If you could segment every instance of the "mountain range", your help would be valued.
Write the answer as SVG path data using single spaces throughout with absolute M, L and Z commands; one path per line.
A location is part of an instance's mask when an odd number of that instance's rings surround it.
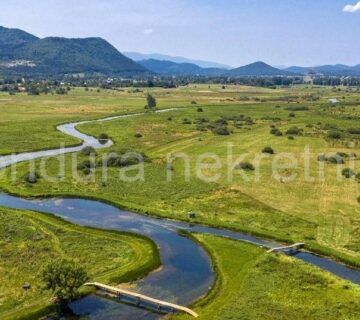
M 232 69 L 233 67 L 223 64 L 215 62 L 206 61 L 200 60 L 190 59 L 183 57 L 179 57 L 167 55 L 156 53 L 150 54 L 146 54 L 135 52 L 124 52 L 123 54 L 128 57 L 135 61 L 149 60 L 153 60 L 168 61 L 177 63 L 181 64 L 185 63 L 186 64 L 194 64 L 202 68 L 209 68 L 228 69 Z
M 273 67 L 261 61 L 249 64 L 238 68 L 232 69 L 225 65 L 204 61 L 191 60 L 187 58 L 166 56 L 158 54 L 146 55 L 128 52 L 126 56 L 105 40 L 101 38 L 70 39 L 59 37 L 49 37 L 41 39 L 24 31 L 17 29 L 10 29 L 0 26 L 0 75 L 6 76 L 10 75 L 25 76 L 54 76 L 70 74 L 85 74 L 105 76 L 143 76 L 156 74 L 170 76 L 223 76 L 227 77 L 262 76 L 285 76 L 321 74 L 327 76 L 360 76 L 360 65 L 355 66 L 337 65 L 328 65 L 313 67 L 301 67 L 295 66 L 283 69 Z
M 11 29 L 0 27 L 0 72 L 11 74 L 33 74 L 47 75 L 77 73 L 96 73 L 108 75 L 115 74 L 142 74 L 148 72 L 145 68 L 135 62 L 122 54 L 104 39 L 98 38 L 71 39 L 56 37 L 50 37 L 42 39 L 18 29 Z

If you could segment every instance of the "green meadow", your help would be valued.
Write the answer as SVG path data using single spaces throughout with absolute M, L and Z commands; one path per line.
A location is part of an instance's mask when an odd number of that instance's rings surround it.
M 218 278 L 214 289 L 208 296 L 193 306 L 194 310 L 200 315 L 199 319 L 227 320 L 232 319 L 297 319 L 318 320 L 357 319 L 360 312 L 358 301 L 360 297 L 359 287 L 330 275 L 293 258 L 281 255 L 269 255 L 263 250 L 248 244 L 223 238 L 204 235 L 196 235 L 197 240 L 204 244 L 211 253 L 217 266 Z M 192 319 L 188 316 L 177 316 L 173 319 Z
M 11 210 L 0 208 L 0 276 L 2 280 L 0 284 L 0 318 L 6 320 L 29 318 L 37 319 L 40 315 L 49 313 L 52 307 L 51 295 L 43 289 L 43 284 L 41 278 L 42 271 L 47 264 L 56 259 L 69 259 L 83 266 L 88 272 L 90 279 L 114 284 L 133 280 L 151 271 L 159 265 L 158 252 L 153 243 L 142 237 L 133 235 L 87 228 L 74 225 L 49 215 L 25 211 Z M 21 288 L 25 282 L 31 284 L 31 289 L 26 291 Z
M 65 155 L 65 177 L 60 176 L 59 157 L 46 159 L 46 173 L 55 179 L 50 181 L 41 175 L 36 183 L 30 184 L 23 179 L 30 169 L 28 163 L 18 163 L 16 173 L 9 168 L 0 170 L 0 187 L 3 191 L 27 197 L 42 196 L 73 196 L 98 199 L 141 213 L 180 220 L 190 221 L 188 213 L 195 212 L 197 216 L 191 222 L 242 231 L 286 242 L 304 242 L 307 248 L 360 267 L 360 180 L 353 175 L 349 179 L 342 177 L 342 170 L 353 165 L 355 174 L 360 172 L 360 134 L 352 133 L 351 129 L 360 129 L 360 93 L 354 89 L 304 86 L 272 89 L 238 86 L 191 85 L 173 89 L 148 89 L 96 90 L 72 89 L 67 96 L 0 95 L 0 154 L 58 147 L 60 144 L 73 145 L 81 142 L 56 131 L 55 126 L 64 122 L 94 119 L 121 114 L 145 112 L 144 115 L 105 122 L 83 124 L 78 127 L 80 131 L 97 137 L 106 133 L 115 143 L 110 149 L 97 150 L 95 162 L 99 163 L 105 154 L 132 151 L 145 153 L 144 180 L 126 181 L 122 177 L 136 177 L 142 165 L 122 168 L 110 167 L 105 180 L 101 167 L 96 167 L 94 174 L 86 175 L 72 164 L 74 156 L 80 164 L 90 159 L 82 153 Z M 195 307 L 204 319 L 246 319 L 274 319 L 281 313 L 286 320 L 304 313 L 304 319 L 355 319 L 359 311 L 355 302 L 359 299 L 359 289 L 335 277 L 287 257 L 265 255 L 263 250 L 238 242 L 199 235 L 197 237 L 212 253 L 220 279 L 212 294 Z M 144 110 L 148 91 L 157 99 L 159 109 L 177 108 L 169 112 L 155 114 Z M 30 214 L 0 209 L 18 219 L 41 219 Z M 211 125 L 225 120 L 228 135 L 220 135 Z M 239 167 L 240 162 L 260 163 L 259 170 L 244 170 Z M 72 237 L 59 239 L 57 234 L 53 242 L 65 247 Z M 74 257 L 87 250 L 81 248 L 65 253 Z M 101 261 L 92 273 L 98 277 L 102 275 Z M 337 164 L 329 160 L 337 154 L 341 156 L 341 163 Z M 334 106 L 329 104 L 328 98 L 336 98 L 341 102 Z M 264 147 L 272 147 L 274 154 L 262 154 Z M 8 309 L 17 308 L 8 301 L 0 306 Z M 123 265 L 125 257 L 134 258 L 134 254 L 119 257 L 119 265 Z M 14 277 L 17 287 L 26 277 Z M 36 160 L 35 167 L 38 173 L 43 160 Z M 141 241 L 130 237 L 128 245 Z M 41 230 L 48 228 L 46 223 L 40 221 Z M 143 254 L 151 249 L 144 249 L 148 243 L 142 243 Z M 199 168 L 199 159 L 204 156 L 200 164 L 211 166 Z M 11 261 L 7 267 L 0 269 L 9 273 Z M 72 226 L 80 233 L 86 229 Z M 20 227 L 29 222 L 13 223 Z M 274 173 L 274 163 L 281 166 Z M 20 263 L 17 267 L 27 269 L 26 265 Z M 122 241 L 125 251 L 132 252 Z M 282 134 L 271 134 L 274 128 Z M 319 156 L 325 156 L 326 161 L 319 161 Z M 133 263 L 131 270 L 140 267 Z M 331 137 L 335 131 L 340 137 Z M 230 281 L 236 275 L 238 281 Z

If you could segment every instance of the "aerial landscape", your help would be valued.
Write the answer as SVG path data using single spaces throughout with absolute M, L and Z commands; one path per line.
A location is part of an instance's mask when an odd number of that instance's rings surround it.
M 66 319 L 123 320 L 147 319 L 266 320 L 359 320 L 360 316 L 360 46 L 354 35 L 360 26 L 360 3 L 355 0 L 318 1 L 232 0 L 220 2 L 214 1 L 162 0 L 152 4 L 141 1 L 87 0 L 71 1 L 16 0 L 2 5 L 0 19 L 0 320 Z

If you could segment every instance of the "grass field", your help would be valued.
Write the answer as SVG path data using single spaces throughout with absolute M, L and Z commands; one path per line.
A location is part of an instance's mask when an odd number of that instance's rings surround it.
M 12 320 L 28 316 L 32 313 L 40 312 L 51 305 L 49 293 L 42 291 L 41 273 L 46 264 L 55 259 L 70 259 L 85 267 L 91 279 L 108 283 L 117 284 L 121 281 L 128 281 L 151 271 L 159 265 L 158 252 L 150 241 L 134 235 L 110 232 L 76 226 L 57 218 L 48 215 L 26 211 L 9 210 L 0 208 L 0 276 L 0 318 Z M 31 284 L 31 289 L 26 292 L 22 289 L 22 285 L 27 282 Z M 133 275 L 129 277 L 130 271 Z
M 349 135 L 346 130 L 350 128 L 358 128 L 358 119 L 360 115 L 358 92 L 345 89 L 295 87 L 284 89 L 269 89 L 229 86 L 225 90 L 218 86 L 193 85 L 172 90 L 160 89 L 151 89 L 161 108 L 182 107 L 170 113 L 152 114 L 102 123 L 81 125 L 79 130 L 97 136 L 106 132 L 116 143 L 111 149 L 99 152 L 98 159 L 104 152 L 117 152 L 124 149 L 144 152 L 151 160 L 145 167 L 145 181 L 125 182 L 119 179 L 118 169 L 110 168 L 107 184 L 102 183 L 99 168 L 96 181 L 79 182 L 69 174 L 71 170 L 70 155 L 66 157 L 66 178 L 55 183 L 40 179 L 38 183 L 30 187 L 24 183 L 22 177 L 28 171 L 27 164 L 18 166 L 17 181 L 11 183 L 9 169 L 0 179 L 0 186 L 7 191 L 24 195 L 72 195 L 100 198 L 138 211 L 185 220 L 189 211 L 197 211 L 197 222 L 251 232 L 287 241 L 305 241 L 309 247 L 327 254 L 335 255 L 356 265 L 360 265 L 360 207 L 357 199 L 360 195 L 359 183 L 354 179 L 337 180 L 337 173 L 348 166 L 348 159 L 340 166 L 328 163 L 324 165 L 324 179 L 319 178 L 319 154 L 331 155 L 339 152 L 359 154 L 359 135 Z M 107 91 L 86 93 L 76 88 L 69 96 L 32 98 L 17 95 L 11 103 L 29 103 L 28 99 L 44 99 L 42 107 L 46 109 L 46 100 L 68 105 L 55 107 L 51 114 L 37 115 L 42 119 L 39 123 L 47 123 L 47 117 L 64 120 L 97 117 L 105 114 L 143 110 L 145 92 L 132 92 L 130 88 L 120 92 Z M 244 181 L 240 170 L 232 170 L 233 180 L 227 180 L 227 148 L 230 143 L 233 149 L 233 163 L 242 154 L 247 154 L 245 160 L 255 163 L 254 157 L 266 146 L 270 146 L 276 151 L 274 155 L 262 159 L 258 182 L 253 172 L 245 172 L 249 179 Z M 240 115 L 251 118 L 254 123 L 236 126 L 229 120 L 229 130 L 233 133 L 228 136 L 215 135 L 210 131 L 197 131 L 196 119 L 201 118 L 211 121 L 224 117 L 230 119 Z M 221 160 L 220 177 L 216 182 L 205 182 L 196 175 L 195 166 L 199 156 L 208 152 L 217 154 Z M 298 163 L 297 168 L 286 168 L 279 171 L 282 176 L 298 175 L 294 181 L 282 181 L 273 175 L 272 166 L 277 155 L 285 152 L 291 152 Z M 189 156 L 191 176 L 190 183 L 184 180 L 185 165 L 182 159 L 175 160 L 172 182 L 167 182 L 166 158 L 180 152 Z M 270 134 L 270 126 L 275 126 L 284 133 L 290 128 L 296 126 L 304 132 L 290 141 L 286 135 L 278 137 Z M 310 175 L 315 181 L 307 181 L 304 172 L 305 165 L 303 155 L 305 146 L 309 149 Z M 343 138 L 338 140 L 327 140 L 327 133 L 334 127 L 344 130 Z M 55 159 L 49 159 L 49 174 L 57 175 L 58 163 Z M 293 112 L 296 117 L 289 117 L 288 106 L 305 106 L 306 110 Z M 326 100 L 331 97 L 336 97 L 342 102 L 337 106 L 331 108 Z M 209 169 L 201 171 L 205 177 L 213 176 L 214 170 Z M 25 116 L 24 110 L 16 110 L 14 117 Z M 53 128 L 49 137 L 57 142 L 53 134 L 58 134 Z M 89 105 L 84 115 L 80 111 L 83 105 Z M 355 162 L 356 170 L 360 171 L 359 158 Z M 184 119 L 188 119 L 193 124 L 184 124 Z M 32 137 L 33 130 L 29 129 L 28 137 Z M 0 139 L 5 140 L 8 135 L 4 134 Z M 196 112 L 199 106 L 204 112 Z M 47 141 L 39 141 L 43 147 Z M 142 138 L 134 137 L 138 132 Z M 79 162 L 85 159 L 80 155 Z
M 317 320 L 358 319 L 360 308 L 358 302 L 360 298 L 360 288 L 339 279 L 295 259 L 282 255 L 267 255 L 264 250 L 245 243 L 217 237 L 202 235 L 194 236 L 210 251 L 216 264 L 219 277 L 211 294 L 192 308 L 200 315 L 199 319 L 225 320 L 236 319 L 290 319 Z M 173 319 L 192 319 L 187 316 L 177 316 Z
M 271 89 L 235 86 L 191 85 L 174 89 L 151 89 L 138 92 L 130 87 L 120 91 L 88 91 L 74 88 L 68 96 L 0 96 L 0 154 L 55 147 L 62 143 L 69 145 L 80 142 L 56 132 L 55 125 L 68 121 L 97 118 L 123 113 L 144 111 L 145 93 L 149 90 L 157 99 L 159 108 L 179 108 L 172 112 L 160 114 L 147 113 L 141 116 L 116 120 L 104 123 L 93 123 L 81 125 L 78 130 L 96 136 L 105 133 L 115 141 L 114 146 L 97 152 L 97 161 L 106 153 L 127 150 L 145 153 L 149 159 L 144 165 L 144 180 L 129 182 L 119 178 L 119 172 L 126 173 L 128 169 L 109 168 L 106 182 L 103 181 L 102 170 L 98 168 L 93 178 L 75 170 L 79 177 L 73 175 L 72 155 L 65 156 L 65 178 L 59 176 L 59 162 L 57 158 L 47 159 L 47 174 L 55 178 L 52 182 L 41 176 L 36 184 L 25 183 L 24 176 L 30 171 L 28 163 L 18 164 L 16 172 L 6 169 L 0 171 L 0 189 L 23 196 L 75 196 L 99 199 L 143 213 L 189 221 L 188 212 L 197 212 L 193 222 L 244 231 L 289 242 L 305 242 L 307 247 L 315 251 L 335 257 L 353 265 L 360 266 L 360 186 L 359 179 L 338 179 L 338 175 L 351 164 L 349 155 L 355 152 L 354 171 L 360 173 L 360 134 L 350 134 L 348 130 L 360 128 L 360 94 L 356 89 L 305 86 Z M 200 237 L 217 258 L 226 283 L 225 271 L 232 275 L 239 269 L 244 271 L 238 282 L 222 287 L 221 294 L 199 309 L 211 319 L 220 319 L 220 310 L 230 319 L 236 319 L 236 314 L 242 314 L 244 319 L 273 318 L 280 313 L 287 319 L 302 313 L 309 319 L 353 319 L 351 313 L 360 311 L 351 303 L 359 290 L 336 279 L 286 257 L 266 257 L 261 250 L 236 242 L 205 237 Z M 232 146 L 234 166 L 244 160 L 256 165 L 256 157 L 266 145 L 272 147 L 275 153 L 262 158 L 259 171 L 228 170 L 228 145 Z M 200 156 L 208 153 L 216 154 L 220 162 L 218 168 L 204 168 L 200 177 L 196 165 Z M 220 119 L 227 119 L 230 135 L 216 135 L 206 125 Z M 272 167 L 278 156 L 289 152 L 298 165 L 292 168 L 286 158 L 279 161 L 284 167 L 277 172 L 282 178 L 275 175 Z M 318 161 L 318 155 L 332 156 L 339 152 L 346 154 L 341 165 Z M 181 158 L 177 158 L 169 171 L 167 160 L 179 153 L 186 154 L 189 160 L 190 181 L 185 180 L 186 162 Z M 295 126 L 303 131 L 290 139 L 285 132 Z M 341 131 L 341 139 L 331 139 L 327 136 L 333 131 Z M 329 105 L 328 98 L 337 98 L 341 102 L 335 106 Z M 284 134 L 280 137 L 269 133 L 275 127 Z M 80 152 L 77 156 L 80 163 L 89 159 Z M 309 150 L 308 164 L 304 159 L 304 150 Z M 42 160 L 38 160 L 35 167 L 39 173 Z M 203 181 L 218 174 L 216 181 Z M 260 294 L 264 285 L 270 294 Z M 312 301 L 303 307 L 298 301 Z M 308 165 L 310 169 L 307 176 L 303 173 Z M 208 157 L 203 163 L 214 164 Z M 132 174 L 136 174 L 139 167 L 135 166 Z M 237 121 L 241 115 L 247 120 Z M 290 297 L 283 292 L 294 292 Z M 227 179 L 230 173 L 234 179 Z M 220 309 L 221 303 L 227 306 Z

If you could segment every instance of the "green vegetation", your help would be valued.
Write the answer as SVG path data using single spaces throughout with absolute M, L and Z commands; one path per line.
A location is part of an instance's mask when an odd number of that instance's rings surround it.
M 195 235 L 196 239 L 206 246 L 213 258 L 218 276 L 215 286 L 209 295 L 194 305 L 193 309 L 200 315 L 199 319 L 223 320 L 228 319 L 262 319 L 266 320 L 279 319 L 335 320 L 342 319 L 357 320 L 360 313 L 360 307 L 358 303 L 360 296 L 360 291 L 359 287 L 297 260 L 283 255 L 267 255 L 264 250 L 246 243 L 205 235 Z M 182 315 L 171 318 L 178 319 L 190 319 L 190 316 Z
M 43 272 L 42 279 L 45 284 L 44 288 L 51 291 L 56 299 L 56 303 L 62 307 L 66 307 L 68 303 L 72 301 L 79 296 L 79 288 L 85 284 L 89 279 L 86 270 L 82 267 L 69 260 L 61 259 L 63 260 L 56 260 L 51 262 L 45 267 Z
M 1 280 L 0 285 L 0 318 L 4 320 L 13 320 L 28 317 L 32 314 L 47 314 L 51 308 L 50 293 L 42 290 L 45 284 L 41 279 L 46 266 L 54 261 L 66 259 L 82 266 L 92 280 L 115 284 L 136 279 L 155 269 L 159 266 L 159 259 L 157 249 L 153 243 L 140 236 L 109 231 L 105 231 L 73 225 L 58 218 L 43 214 L 26 211 L 11 210 L 0 208 L 0 276 Z M 25 290 L 21 287 L 27 282 L 31 289 Z
M 69 121 L 103 117 L 120 113 L 143 112 L 147 91 L 156 98 L 159 109 L 175 107 L 179 109 L 164 113 L 147 113 L 143 116 L 119 119 L 103 123 L 89 123 L 78 126 L 82 132 L 98 137 L 103 133 L 116 142 L 110 149 L 97 150 L 95 164 L 99 163 L 105 153 L 114 152 L 122 156 L 124 149 L 146 154 L 149 160 L 144 162 L 145 181 L 127 182 L 119 178 L 119 169 L 131 176 L 131 167 L 116 165 L 110 166 L 107 181 L 103 181 L 100 168 L 96 167 L 94 180 L 91 171 L 81 182 L 72 176 L 71 155 L 65 155 L 65 179 L 59 179 L 59 163 L 55 157 L 47 160 L 48 174 L 57 180 L 51 183 L 41 177 L 36 184 L 25 183 L 23 177 L 30 169 L 27 163 L 18 164 L 16 175 L 18 179 L 13 181 L 10 169 L 0 170 L 0 187 L 4 190 L 25 196 L 59 195 L 96 198 L 143 213 L 189 221 L 188 212 L 197 212 L 194 222 L 244 231 L 289 242 L 305 242 L 307 247 L 355 265 L 360 265 L 359 205 L 357 199 L 359 195 L 359 183 L 357 179 L 340 179 L 342 170 L 350 166 L 351 155 L 360 153 L 360 143 L 356 135 L 351 135 L 347 129 L 357 128 L 359 116 L 358 95 L 355 90 L 341 91 L 343 104 L 329 107 L 327 99 L 338 95 L 329 87 L 297 87 L 272 89 L 227 85 L 223 90 L 221 85 L 207 85 L 195 84 L 172 89 L 150 88 L 145 92 L 128 88 L 123 91 L 103 90 L 99 93 L 93 90 L 73 89 L 65 96 L 0 95 L 0 124 L 4 129 L 0 138 L 0 149 L 9 151 L 15 146 L 18 150 L 56 146 L 62 140 L 68 145 L 74 140 L 55 131 L 54 124 Z M 208 178 L 219 172 L 220 178 L 215 182 L 208 183 L 199 178 L 195 168 L 198 157 L 207 152 L 218 154 L 222 165 L 219 169 L 204 169 L 202 173 Z M 282 180 L 273 176 L 272 165 L 282 153 L 291 153 L 297 161 L 297 168 L 278 169 Z M 273 157 L 262 156 L 259 171 L 236 170 L 235 166 L 242 162 L 248 162 L 257 168 L 255 158 L 264 146 L 269 146 L 277 152 Z M 298 104 L 307 108 L 307 112 L 296 112 L 296 118 L 289 119 L 286 107 Z M 228 180 L 227 154 L 230 144 L 233 154 L 233 179 Z M 305 177 L 304 147 L 309 148 L 310 180 Z M 177 153 L 187 153 L 190 164 L 190 182 L 185 179 L 186 162 Z M 296 139 L 290 140 L 282 134 L 296 127 Z M 211 130 L 216 127 L 227 129 L 228 135 L 217 135 Z M 92 159 L 81 152 L 77 154 L 79 164 Z M 331 130 L 341 132 L 340 139 L 328 139 Z M 196 101 L 204 111 L 200 114 L 190 101 Z M 355 173 L 359 172 L 359 159 L 355 158 Z M 332 159 L 321 164 L 319 155 Z M 213 159 L 205 159 L 204 164 L 214 164 Z M 34 142 L 33 147 L 25 144 L 30 139 Z M 297 178 L 293 181 L 287 181 L 294 173 Z M 18 119 L 29 118 L 25 125 Z M 170 165 L 166 163 L 168 157 L 174 160 Z M 34 169 L 39 172 L 40 159 Z M 16 132 L 26 132 L 26 136 L 17 135 Z M 308 99 L 313 95 L 320 99 Z M 143 138 L 135 137 L 140 132 Z M 168 174 L 173 178 L 167 182 Z M 280 165 L 287 165 L 285 159 Z M 334 161 L 341 158 L 340 164 Z M 183 119 L 190 124 L 183 124 Z

